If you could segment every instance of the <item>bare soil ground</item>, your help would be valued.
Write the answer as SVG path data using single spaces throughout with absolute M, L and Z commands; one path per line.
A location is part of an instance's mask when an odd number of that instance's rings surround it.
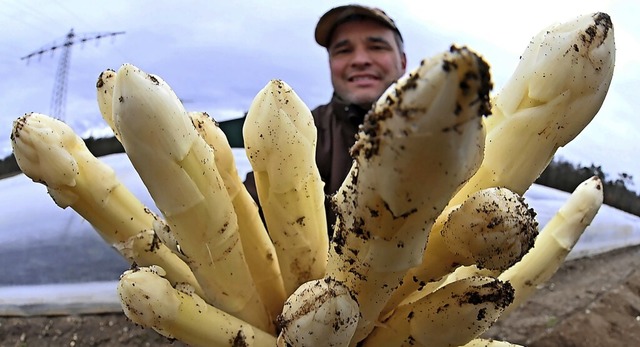
M 509 341 L 530 347 L 640 346 L 640 253 L 640 247 L 631 247 L 589 258 L 585 258 L 566 262 L 551 280 L 546 284 L 525 304 L 509 316 L 499 321 L 485 336 Z M 119 313 L 71 316 L 0 317 L 0 346 L 184 346 L 181 342 L 168 340 L 151 330 L 136 326 Z
M 640 247 L 636 246 L 592 257 L 565 262 L 556 274 L 527 302 L 509 316 L 499 320 L 486 335 L 533 347 L 567 347 L 640 346 Z

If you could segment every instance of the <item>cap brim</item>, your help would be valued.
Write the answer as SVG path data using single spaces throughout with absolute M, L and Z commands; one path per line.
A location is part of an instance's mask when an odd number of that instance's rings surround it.
M 330 44 L 331 36 L 335 27 L 349 17 L 355 15 L 357 15 L 370 18 L 377 21 L 395 31 L 399 33 L 399 31 L 391 19 L 382 12 L 382 11 L 362 6 L 354 5 L 347 5 L 334 8 L 325 13 L 319 20 L 315 30 L 315 41 L 321 46 L 326 47 Z

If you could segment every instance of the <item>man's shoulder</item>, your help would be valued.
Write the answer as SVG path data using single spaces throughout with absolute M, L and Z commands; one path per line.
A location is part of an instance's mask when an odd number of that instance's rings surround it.
M 331 121 L 333 111 L 333 107 L 331 101 L 329 103 L 317 106 L 311 111 L 314 121 L 316 128 L 328 128 Z
M 328 102 L 327 103 L 316 106 L 311 112 L 315 118 L 329 118 L 331 114 L 333 114 L 335 110 L 335 104 L 333 100 L 332 100 Z
M 311 112 L 314 116 L 315 117 L 318 115 L 329 113 L 330 113 L 332 109 L 332 105 L 330 101 L 329 103 L 328 103 L 321 105 L 318 106 L 311 110 Z

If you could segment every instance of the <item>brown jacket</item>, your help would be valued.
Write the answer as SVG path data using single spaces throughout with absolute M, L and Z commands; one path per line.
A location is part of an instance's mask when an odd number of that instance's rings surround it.
M 325 183 L 324 187 L 327 216 L 328 234 L 332 236 L 332 226 L 335 221 L 335 215 L 330 205 L 330 196 L 336 192 L 346 177 L 353 161 L 349 151 L 354 142 L 359 125 L 363 123 L 364 115 L 369 111 L 355 105 L 350 105 L 340 101 L 338 97 L 334 95 L 328 104 L 319 106 L 312 111 L 317 132 L 316 160 L 321 178 Z M 253 172 L 247 175 L 245 184 L 256 202 L 258 201 Z

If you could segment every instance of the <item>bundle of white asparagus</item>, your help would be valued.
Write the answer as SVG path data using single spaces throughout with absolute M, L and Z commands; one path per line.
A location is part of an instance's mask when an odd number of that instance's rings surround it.
M 15 120 L 11 138 L 15 155 L 21 170 L 34 181 L 45 184 L 56 205 L 73 208 L 134 265 L 121 276 L 118 289 L 124 313 L 135 323 L 195 346 L 509 346 L 514 344 L 481 338 L 483 332 L 530 296 L 537 286 L 552 276 L 602 205 L 602 186 L 597 176 L 582 183 L 547 225 L 540 227 L 522 195 L 549 163 L 557 149 L 575 138 L 600 109 L 612 78 L 615 52 L 612 22 L 606 13 L 594 13 L 546 28 L 532 39 L 511 79 L 497 95 L 491 96 L 492 83 L 488 64 L 469 48 L 456 46 L 427 60 L 385 92 L 366 117 L 352 149 L 353 167 L 339 191 L 332 197 L 337 217 L 332 240 L 328 240 L 322 181 L 315 163 L 316 129 L 309 109 L 285 82 L 272 79 L 252 102 L 244 128 L 246 151 L 254 171 L 264 222 L 237 172 L 231 148 L 216 122 L 204 112 L 188 112 L 166 82 L 129 64 L 101 73 L 97 85 L 99 109 L 121 143 L 161 214 L 156 215 L 121 184 L 112 170 L 91 154 L 78 136 L 65 123 L 34 112 Z

